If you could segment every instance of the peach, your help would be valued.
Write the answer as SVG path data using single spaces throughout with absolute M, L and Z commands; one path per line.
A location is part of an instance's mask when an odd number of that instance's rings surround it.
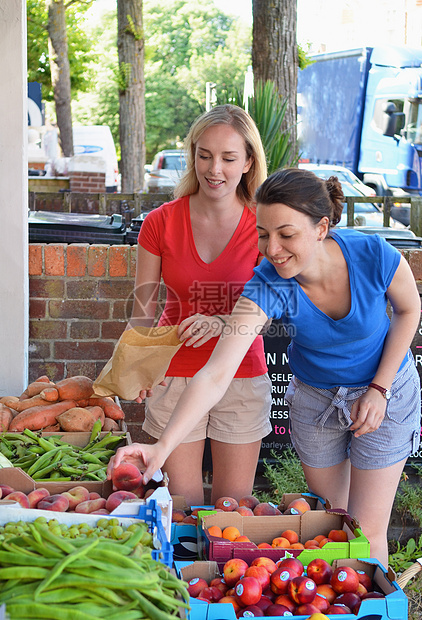
M 106 502 L 105 507 L 110 513 L 125 500 L 133 499 L 137 499 L 137 497 L 133 492 L 120 490 L 115 492 L 111 493 Z
M 223 569 L 223 574 L 224 580 L 228 587 L 231 588 L 235 585 L 244 574 L 248 568 L 248 564 L 240 558 L 232 558 L 225 563 Z
M 76 506 L 75 511 L 76 513 L 89 514 L 95 511 L 97 511 L 103 508 L 106 508 L 106 503 L 107 503 L 105 498 L 97 498 L 99 499 L 89 500 L 80 503 Z
M 194 525 L 196 526 L 197 524 L 197 517 L 191 515 L 187 515 L 183 520 L 182 523 Z
M 270 575 L 266 568 L 262 566 L 254 566 L 250 566 L 245 572 L 244 577 L 248 577 L 251 576 L 256 578 L 259 582 L 263 591 L 270 586 Z
M 299 535 L 294 530 L 288 529 L 287 529 L 280 534 L 280 536 L 285 538 L 290 542 L 288 543 L 293 544 L 299 542 Z
M 90 500 L 97 499 L 98 499 L 102 496 L 99 493 L 95 492 L 89 492 L 89 496 L 88 499 Z
M 54 494 L 46 497 L 38 502 L 37 509 L 61 512 L 66 512 L 69 507 L 69 501 L 66 497 L 61 494 Z
M 230 541 L 233 541 L 241 535 L 240 531 L 234 526 L 228 526 L 222 530 L 222 537 Z
M 264 542 L 257 544 L 258 549 L 259 548 L 272 548 L 271 544 Z
M 7 499 L 13 501 L 17 502 L 23 508 L 28 508 L 30 507 L 28 498 L 26 494 L 22 492 L 18 491 L 13 491 L 7 495 Z
M 218 499 L 215 503 L 215 508 L 218 509 L 228 512 L 234 511 L 239 505 L 236 499 L 226 496 L 227 497 L 222 497 Z
M 275 506 L 267 502 L 264 502 L 257 504 L 253 510 L 254 515 L 257 516 L 274 516 L 277 514 L 277 510 Z
M 252 509 L 242 505 L 235 509 L 236 512 L 243 516 L 254 516 Z
M 248 537 L 244 535 L 241 535 L 236 538 L 235 537 L 235 542 L 251 542 L 249 538 Z
M 113 469 L 112 474 L 112 480 L 114 487 L 118 490 L 132 491 L 140 486 L 142 482 L 142 475 L 138 468 L 134 464 L 126 462 L 122 462 L 118 467 Z
M 151 489 L 151 488 L 147 490 L 146 489 L 143 499 L 147 499 L 149 497 L 154 493 L 155 489 Z
M 15 489 L 10 486 L 6 484 L 0 484 L 0 488 L 2 492 L 2 498 L 3 500 L 6 496 L 15 491 Z
M 172 522 L 178 523 L 182 521 L 187 516 L 185 512 L 186 511 L 184 511 L 180 509 L 176 509 L 172 510 Z
M 317 585 L 317 594 L 327 599 L 330 604 L 332 604 L 337 596 L 337 594 L 331 586 L 332 585 L 326 584 L 320 584 L 322 585 Z
M 274 561 L 270 558 L 263 556 L 259 556 L 252 561 L 251 566 L 263 566 L 269 573 L 269 574 L 273 573 L 276 569 L 277 567 Z
M 142 484 L 141 485 L 131 491 L 137 496 L 137 497 L 141 499 L 145 497 L 147 491 L 146 490 L 145 486 Z M 151 491 L 150 495 L 151 494 L 153 493 L 155 489 L 149 489 L 148 492 Z
M 328 535 L 328 538 L 335 542 L 347 542 L 348 540 L 347 532 L 343 530 L 339 529 L 331 529 Z
M 68 499 L 69 505 L 68 510 L 74 510 L 77 505 L 82 502 L 90 499 L 90 495 L 89 490 L 82 486 L 75 486 L 67 491 L 60 493 Z
M 50 495 L 50 493 L 47 489 L 43 488 L 32 490 L 27 496 L 29 503 L 29 508 L 36 508 L 40 500 Z
M 284 514 L 300 515 L 309 510 L 311 510 L 310 504 L 303 498 L 298 498 L 291 501 L 284 512 Z
M 229 603 L 233 605 L 235 613 L 237 613 L 241 608 L 240 604 L 237 601 L 234 595 L 233 596 L 229 595 L 225 595 L 217 602 L 220 603 Z
M 258 499 L 255 496 L 251 495 L 246 495 L 241 498 L 238 503 L 239 503 L 239 507 L 243 506 L 248 508 L 252 510 L 260 503 Z
M 273 539 L 271 544 L 272 546 L 273 547 L 288 548 L 290 547 L 290 543 L 287 538 L 281 536 Z
M 91 514 L 95 514 L 106 515 L 110 514 L 108 510 L 105 508 L 100 508 L 102 509 L 95 510 L 89 513 Z

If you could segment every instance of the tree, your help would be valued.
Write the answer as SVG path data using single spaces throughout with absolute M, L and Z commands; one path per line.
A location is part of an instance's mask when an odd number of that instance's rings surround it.
M 145 155 L 145 93 L 144 70 L 144 40 L 142 6 L 142 0 L 118 0 L 118 38 L 119 74 L 120 135 L 122 187 L 122 193 L 138 192 L 143 188 Z
M 65 10 L 63 0 L 47 0 L 48 18 L 48 33 L 49 35 L 48 44 L 51 78 L 54 94 L 54 98 L 56 110 L 57 124 L 59 128 L 59 139 L 62 151 L 65 157 L 73 156 L 73 145 L 71 103 L 70 70 L 66 29 Z
M 93 0 L 72 0 L 65 5 L 63 0 L 27 0 L 27 19 L 28 81 L 36 81 L 41 83 L 43 100 L 48 101 L 54 99 L 61 146 L 64 156 L 71 156 L 73 152 L 71 96 L 79 90 L 86 90 L 90 83 L 88 65 L 92 58 L 91 44 L 81 28 L 83 14 L 89 8 Z
M 253 27 L 252 60 L 255 85 L 272 81 L 281 95 L 287 99 L 287 104 L 282 126 L 282 131 L 290 133 L 290 142 L 294 149 L 296 144 L 296 120 L 297 114 L 296 103 L 298 60 L 297 33 L 297 0 L 252 0 L 253 14 Z

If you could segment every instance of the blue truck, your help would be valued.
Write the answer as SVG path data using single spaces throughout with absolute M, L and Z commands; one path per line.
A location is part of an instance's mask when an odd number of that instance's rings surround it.
M 313 63 L 298 73 L 298 135 L 301 161 L 343 165 L 351 170 L 379 195 L 402 196 L 408 194 L 422 194 L 422 49 L 414 49 L 403 46 L 376 46 L 310 56 Z

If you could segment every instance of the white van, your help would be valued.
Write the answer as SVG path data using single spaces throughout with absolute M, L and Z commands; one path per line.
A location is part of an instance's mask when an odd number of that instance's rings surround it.
M 119 181 L 118 164 L 116 151 L 114 141 L 109 127 L 104 125 L 94 125 L 90 126 L 73 126 L 74 155 L 90 155 L 103 158 L 106 163 L 106 192 L 114 192 L 118 191 Z

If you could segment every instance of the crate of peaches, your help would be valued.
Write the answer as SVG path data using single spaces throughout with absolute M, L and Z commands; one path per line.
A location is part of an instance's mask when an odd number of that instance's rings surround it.
M 264 556 L 276 561 L 287 555 L 297 557 L 306 564 L 315 557 L 321 557 L 330 562 L 336 559 L 369 557 L 369 543 L 360 529 L 359 524 L 344 511 L 328 508 L 313 511 L 305 496 L 298 496 L 285 507 L 284 513 L 276 514 L 258 514 L 251 509 L 252 515 L 247 515 L 238 508 L 228 509 L 238 503 L 230 503 L 231 498 L 224 498 L 215 504 L 222 507 L 216 512 L 199 512 L 198 536 L 198 552 L 200 559 L 211 560 L 218 563 L 220 570 L 226 561 L 232 558 L 240 558 L 250 563 L 257 557 Z M 248 500 L 250 504 L 256 499 L 249 495 Z
M 220 572 L 215 562 L 175 562 L 178 575 L 188 583 L 191 609 L 204 604 L 227 604 L 233 607 L 233 618 L 268 616 L 292 616 L 308 620 L 335 619 L 339 614 L 348 619 L 404 620 L 408 618 L 408 600 L 395 580 L 395 575 L 391 570 L 386 572 L 376 560 L 340 559 L 329 562 L 320 557 L 313 558 L 306 566 L 297 558 L 286 558 L 275 563 L 269 557 L 261 556 L 248 563 L 239 558 L 228 559 Z

